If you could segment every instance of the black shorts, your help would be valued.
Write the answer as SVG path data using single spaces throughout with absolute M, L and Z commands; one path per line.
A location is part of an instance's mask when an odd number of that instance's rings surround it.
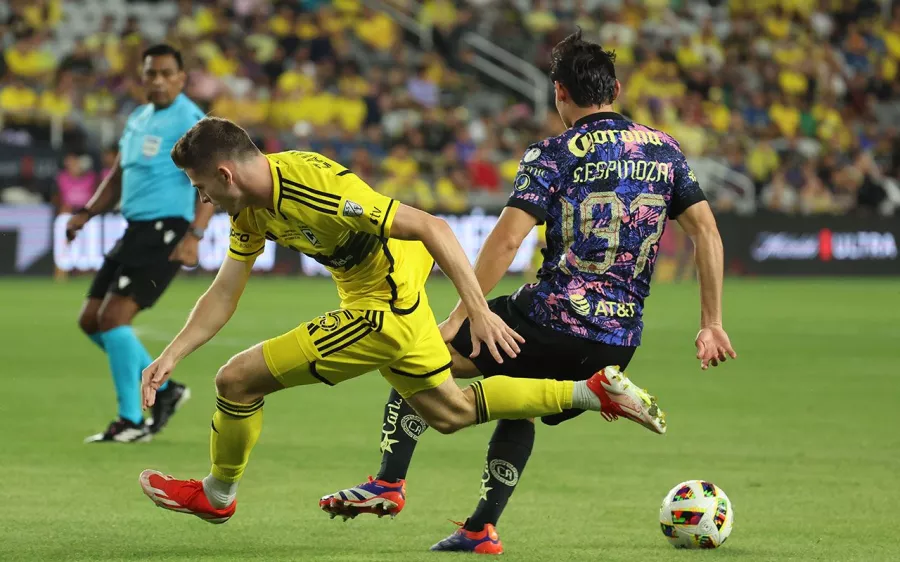
M 489 308 L 527 341 L 520 345 L 521 352 L 513 359 L 504 356 L 504 364 L 498 364 L 484 346 L 478 356 L 472 360 L 484 377 L 499 375 L 522 378 L 566 380 L 585 380 L 606 366 L 617 365 L 623 370 L 627 368 L 637 348 L 611 345 L 565 334 L 535 323 L 518 308 L 508 295 L 489 300 Z M 455 350 L 467 358 L 472 351 L 469 320 L 465 320 L 451 344 Z M 546 424 L 553 425 L 581 414 L 584 410 L 568 410 L 560 414 L 541 418 Z
M 160 297 L 181 268 L 181 264 L 169 261 L 169 256 L 188 230 L 189 222 L 181 218 L 164 218 L 150 221 L 129 221 L 125 233 L 105 258 L 104 262 L 95 276 L 88 293 L 89 298 L 103 299 L 108 293 L 130 297 L 143 309 L 151 307 Z

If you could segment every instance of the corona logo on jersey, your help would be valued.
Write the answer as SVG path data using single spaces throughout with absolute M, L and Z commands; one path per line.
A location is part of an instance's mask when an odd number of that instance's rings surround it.
M 581 134 L 575 134 L 568 142 L 568 149 L 575 156 L 579 158 L 584 157 L 587 153 L 592 151 L 596 145 L 603 145 L 609 143 L 634 143 L 639 145 L 650 144 L 661 146 L 663 142 L 657 133 L 651 131 L 633 130 L 600 130 Z
M 892 232 L 834 232 L 827 228 L 815 233 L 762 232 L 758 234 L 751 250 L 752 258 L 758 262 L 781 260 L 797 261 L 802 260 L 836 261 L 871 260 L 895 260 L 898 254 L 896 240 Z

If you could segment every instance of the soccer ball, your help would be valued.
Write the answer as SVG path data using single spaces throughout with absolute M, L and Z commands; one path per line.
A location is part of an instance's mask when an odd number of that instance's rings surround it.
M 693 480 L 679 483 L 664 497 L 660 511 L 660 523 L 662 532 L 674 547 L 692 549 L 715 549 L 724 543 L 732 531 L 734 516 L 732 505 L 726 494 L 719 488 L 710 482 L 698 480 Z

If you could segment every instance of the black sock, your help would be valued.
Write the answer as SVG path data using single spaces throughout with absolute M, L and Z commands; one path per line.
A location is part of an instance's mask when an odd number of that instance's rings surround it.
M 482 479 L 481 498 L 473 514 L 466 522 L 464 529 L 471 531 L 480 531 L 488 523 L 496 525 L 523 472 L 532 450 L 535 437 L 535 426 L 530 420 L 500 420 L 491 439 Z
M 392 482 L 396 482 L 405 478 L 419 437 L 428 427 L 424 421 L 400 395 L 396 390 L 392 389 L 384 411 L 380 448 L 382 453 L 382 463 L 376 479 Z

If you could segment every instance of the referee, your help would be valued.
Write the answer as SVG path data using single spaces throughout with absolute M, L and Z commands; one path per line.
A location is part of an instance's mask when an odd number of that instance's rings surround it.
M 142 84 L 150 103 L 137 107 L 129 116 L 119 143 L 119 155 L 114 166 L 85 207 L 76 211 L 68 221 L 66 234 L 70 242 L 91 217 L 109 210 L 118 202 L 128 224 L 125 233 L 106 257 L 91 286 L 79 318 L 80 329 L 107 354 L 117 397 L 118 415 L 105 431 L 88 437 L 84 442 L 145 442 L 162 429 L 179 406 L 190 397 L 189 388 L 172 380 L 162 389 L 152 411 L 152 420 L 144 421 L 139 390 L 141 371 L 153 361 L 130 324 L 140 310 L 152 307 L 183 265 L 196 265 L 198 261 L 198 243 L 214 210 L 213 206 L 200 201 L 188 178 L 172 162 L 170 152 L 176 141 L 205 115 L 183 92 L 186 78 L 180 51 L 161 43 L 143 52 Z

